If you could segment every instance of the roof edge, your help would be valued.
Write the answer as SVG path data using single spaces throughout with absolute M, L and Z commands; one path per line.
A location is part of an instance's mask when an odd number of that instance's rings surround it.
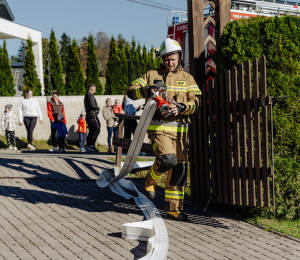
M 0 4 L 1 4 L 5 5 L 11 17 L 12 21 L 16 20 L 15 19 L 15 18 L 6 0 L 0 0 Z

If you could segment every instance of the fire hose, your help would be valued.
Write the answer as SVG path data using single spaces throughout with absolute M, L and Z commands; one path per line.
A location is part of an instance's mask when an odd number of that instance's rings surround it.
M 152 202 L 142 193 L 138 191 L 138 190 L 132 181 L 124 179 L 132 170 L 135 164 L 143 143 L 144 138 L 153 116 L 157 108 L 166 118 L 170 113 L 170 103 L 175 102 L 177 106 L 178 104 L 174 101 L 169 102 L 166 96 L 166 86 L 161 83 L 156 84 L 157 91 L 148 100 L 143 111 L 134 136 L 124 163 L 121 169 L 117 167 L 113 169 L 104 169 L 98 179 L 96 184 L 100 187 L 103 188 L 108 186 L 113 192 L 127 199 L 133 198 L 137 206 L 141 209 L 147 220 L 146 221 L 123 224 L 122 229 L 122 239 L 131 239 L 144 241 L 148 241 L 147 251 L 147 255 L 140 259 L 147 260 L 165 260 L 167 257 L 169 244 L 169 240 L 166 226 L 158 210 Z M 126 190 L 136 192 L 137 196 L 133 196 L 127 193 Z

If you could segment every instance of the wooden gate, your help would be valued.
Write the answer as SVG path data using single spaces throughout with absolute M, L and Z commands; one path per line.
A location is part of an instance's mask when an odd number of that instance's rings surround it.
M 207 202 L 210 198 L 217 203 L 250 206 L 263 206 L 270 207 L 270 176 L 273 176 L 273 197 L 274 195 L 274 170 L 269 165 L 268 117 L 272 116 L 268 112 L 268 105 L 272 103 L 272 98 L 267 95 L 266 74 L 266 60 L 263 55 L 260 60 L 260 74 L 258 61 L 255 57 L 252 66 L 252 74 L 250 60 L 229 70 L 210 81 L 202 86 L 202 104 L 199 111 L 193 118 L 190 147 L 191 169 L 191 181 L 192 199 L 199 202 Z

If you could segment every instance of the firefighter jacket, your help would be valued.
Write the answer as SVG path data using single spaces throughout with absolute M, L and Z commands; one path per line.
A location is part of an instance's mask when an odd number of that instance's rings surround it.
M 164 134 L 177 138 L 186 138 L 188 133 L 188 129 L 190 122 L 190 117 L 197 109 L 199 105 L 199 99 L 197 95 L 201 95 L 201 92 L 194 79 L 191 75 L 183 71 L 183 69 L 180 65 L 174 72 L 170 71 L 168 67 L 162 64 L 160 69 L 152 70 L 149 71 L 140 78 L 134 81 L 127 92 L 128 97 L 134 100 L 142 98 L 148 99 L 150 94 L 149 87 L 154 86 L 159 82 L 161 82 L 167 85 L 167 95 L 169 99 L 173 99 L 178 103 L 184 104 L 185 108 L 176 116 L 172 115 L 166 118 L 162 115 L 152 120 L 148 129 L 148 135 L 157 134 Z

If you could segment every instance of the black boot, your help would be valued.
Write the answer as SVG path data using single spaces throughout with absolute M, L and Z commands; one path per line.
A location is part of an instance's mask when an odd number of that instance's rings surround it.
M 167 215 L 169 219 L 172 219 L 178 221 L 185 221 L 189 220 L 187 218 L 187 214 L 185 212 L 181 212 L 176 218 L 172 213 L 174 212 L 167 212 Z
M 147 179 L 146 177 L 145 188 L 144 193 L 148 199 L 153 200 L 155 197 L 155 184 L 153 185 L 149 184 Z

